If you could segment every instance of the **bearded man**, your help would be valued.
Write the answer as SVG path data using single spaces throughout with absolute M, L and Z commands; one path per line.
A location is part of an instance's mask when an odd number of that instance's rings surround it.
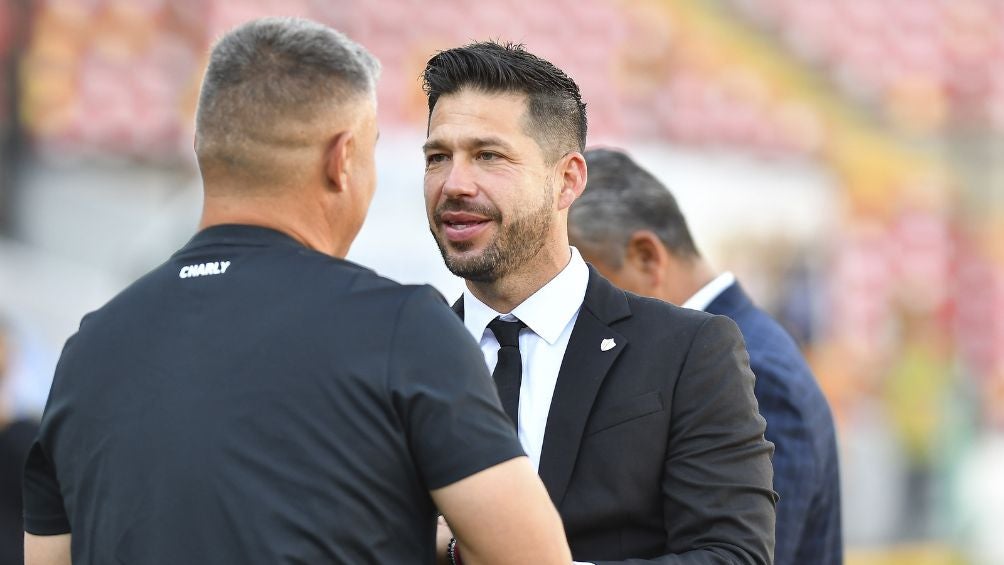
M 464 295 L 454 306 L 467 328 L 479 342 L 506 411 L 563 520 L 573 558 L 579 562 L 689 564 L 772 563 L 776 495 L 772 489 L 771 444 L 764 439 L 765 424 L 753 394 L 754 379 L 740 333 L 731 320 L 620 291 L 585 263 L 576 249 L 569 246 L 567 222 L 569 208 L 586 186 L 586 116 L 577 85 L 563 71 L 519 46 L 485 42 L 440 52 L 430 60 L 423 75 L 430 108 L 424 190 L 429 225 L 450 271 L 467 280 Z

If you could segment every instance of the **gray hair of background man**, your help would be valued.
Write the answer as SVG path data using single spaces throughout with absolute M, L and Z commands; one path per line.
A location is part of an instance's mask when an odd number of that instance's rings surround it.
M 375 87 L 380 71 L 379 62 L 367 50 L 338 31 L 313 21 L 297 18 L 263 18 L 243 24 L 225 35 L 214 45 L 202 86 L 197 110 L 195 147 L 201 167 L 224 166 L 228 171 L 250 175 L 268 175 L 269 159 L 261 159 L 261 146 L 302 146 L 307 143 L 292 125 L 310 124 L 323 114 L 348 106 L 360 99 L 375 97 Z
M 584 153 L 588 174 L 587 185 L 582 195 L 573 203 L 569 215 L 569 231 L 573 240 L 588 248 L 613 268 L 621 268 L 625 251 L 632 235 L 640 230 L 648 230 L 655 234 L 671 253 L 682 259 L 700 257 L 684 217 L 674 197 L 667 187 L 623 152 L 607 149 L 590 149 Z

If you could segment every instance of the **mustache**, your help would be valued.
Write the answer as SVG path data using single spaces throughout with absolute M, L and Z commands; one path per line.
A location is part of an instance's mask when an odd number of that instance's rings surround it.
M 442 214 L 449 212 L 468 213 L 483 216 L 497 222 L 501 222 L 502 218 L 500 211 L 493 207 L 457 200 L 447 200 L 441 204 L 435 209 L 433 217 L 437 224 L 442 223 Z

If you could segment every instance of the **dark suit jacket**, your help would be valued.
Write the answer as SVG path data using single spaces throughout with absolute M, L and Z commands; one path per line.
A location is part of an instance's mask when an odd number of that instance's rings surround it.
M 731 320 L 627 293 L 613 286 L 590 267 L 589 284 L 560 369 L 550 408 L 538 473 L 563 519 L 573 557 L 578 561 L 677 564 L 771 564 L 774 544 L 774 507 L 776 496 L 772 489 L 771 445 L 763 437 L 765 427 L 753 395 L 753 377 L 739 330 Z M 604 352 L 600 343 L 612 338 L 616 345 Z M 454 306 L 463 315 L 462 300 Z
M 765 312 L 754 305 L 738 283 L 734 283 L 713 300 L 706 309 L 709 313 L 727 316 L 736 322 L 745 339 L 752 369 L 756 377 L 755 392 L 761 413 L 767 422 L 766 438 L 775 444 L 774 467 L 774 488 L 780 495 L 777 510 L 775 565 L 830 565 L 842 563 L 842 546 L 839 475 L 835 429 L 829 406 L 801 353 L 787 332 Z

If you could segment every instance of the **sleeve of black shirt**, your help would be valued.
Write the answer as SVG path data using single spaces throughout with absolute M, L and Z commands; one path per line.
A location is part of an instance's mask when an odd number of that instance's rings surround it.
M 70 354 L 71 346 L 76 340 L 76 334 L 69 338 L 65 344 L 54 374 L 52 384 L 37 436 L 29 452 L 25 464 L 22 489 L 23 501 L 24 531 L 36 535 L 57 535 L 71 532 L 71 525 L 65 508 L 60 485 L 51 452 L 46 451 L 50 447 L 56 425 L 52 417 L 53 406 L 64 400 L 61 385 Z M 81 327 L 91 315 L 87 314 L 81 322 Z
M 498 464 L 524 454 L 511 424 L 503 411 L 480 349 L 457 316 L 432 287 L 420 287 L 407 299 L 400 312 L 391 347 L 388 384 L 395 408 L 404 425 L 413 457 L 428 489 L 438 489 Z
M 69 522 L 64 506 L 59 484 L 52 464 L 38 440 L 32 447 L 26 462 L 23 487 L 24 527 L 26 532 L 39 536 L 65 534 L 71 531 Z

